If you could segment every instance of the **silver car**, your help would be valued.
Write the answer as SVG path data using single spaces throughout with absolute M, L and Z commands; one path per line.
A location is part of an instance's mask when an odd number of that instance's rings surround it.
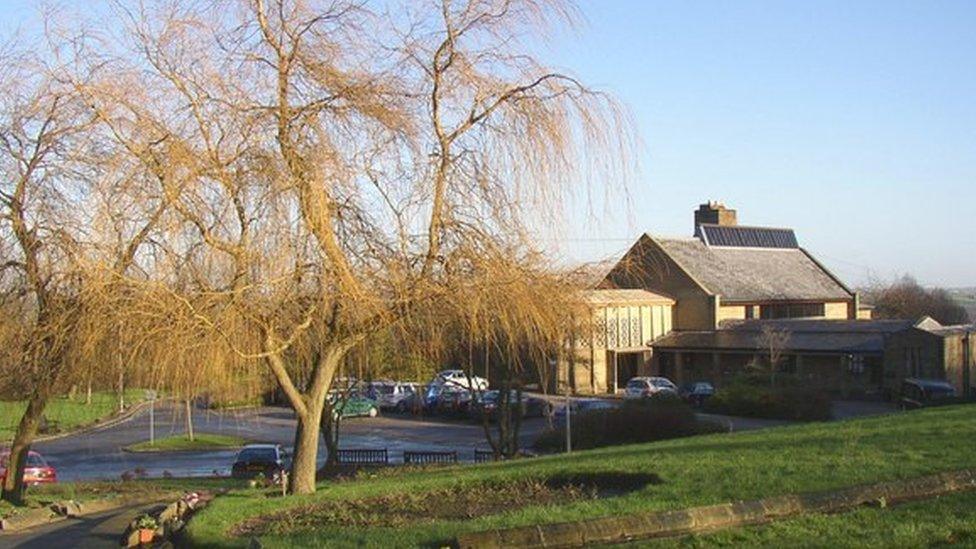
M 624 395 L 624 399 L 640 399 L 662 394 L 669 394 L 676 395 L 678 392 L 678 388 L 673 382 L 666 378 L 662 377 L 634 377 L 628 381 Z
M 381 410 L 394 410 L 398 412 L 406 412 L 410 400 L 416 393 L 419 390 L 417 384 L 400 382 L 386 381 L 388 382 L 375 382 L 370 385 L 370 393 L 379 406 Z

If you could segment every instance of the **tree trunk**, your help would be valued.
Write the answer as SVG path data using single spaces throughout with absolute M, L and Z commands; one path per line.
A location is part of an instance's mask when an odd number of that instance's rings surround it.
M 362 337 L 351 337 L 343 341 L 325 346 L 315 361 L 307 391 L 303 394 L 294 383 L 288 372 L 284 361 L 280 353 L 274 352 L 266 354 L 266 361 L 295 413 L 298 421 L 294 442 L 294 452 L 288 490 L 290 494 L 314 494 L 320 431 L 322 427 L 322 416 L 333 380 L 340 364 L 349 350 L 359 341 Z M 271 349 L 277 346 L 277 341 L 272 331 L 268 330 L 264 332 L 263 349 Z
M 185 398 L 186 429 L 187 435 L 189 441 L 195 441 L 192 414 L 193 407 L 192 406 L 192 398 Z
M 124 370 L 120 368 L 118 378 L 117 387 L 119 403 L 119 412 L 121 413 L 125 411 L 125 393 L 124 374 Z
M 522 387 L 520 382 L 517 389 L 516 398 L 515 416 L 511 430 L 511 457 L 516 457 L 519 452 L 520 444 L 519 437 L 521 428 L 524 397 Z
M 321 417 L 321 428 L 326 448 L 327 454 L 326 467 L 336 467 L 339 463 L 338 457 L 339 435 L 341 417 L 337 414 L 333 412 L 334 408 L 329 402 L 326 402 Z
M 289 494 L 310 494 L 315 492 L 315 480 L 317 469 L 317 458 L 322 415 L 322 407 L 311 405 L 304 416 L 299 416 L 296 431 L 294 452 L 290 475 L 289 488 Z
M 21 419 L 11 445 L 7 469 L 2 488 L 2 499 L 16 505 L 21 505 L 23 501 L 24 489 L 23 478 L 27 457 L 32 443 L 37 433 L 50 393 L 48 388 L 43 387 L 33 392 L 31 396 L 24 414 Z
M 89 373 L 86 390 L 86 396 L 85 405 L 88 406 L 92 404 L 92 375 L 93 374 Z

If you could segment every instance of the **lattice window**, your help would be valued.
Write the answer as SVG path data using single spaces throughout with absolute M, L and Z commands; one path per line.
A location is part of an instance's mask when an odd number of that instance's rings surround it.
M 641 339 L 641 325 L 640 318 L 632 318 L 630 321 L 630 336 L 631 346 L 642 346 L 645 344 Z
M 618 347 L 618 324 L 616 321 L 607 323 L 607 343 L 606 348 L 614 348 Z
M 618 321 L 618 333 L 619 343 L 620 347 L 631 347 L 630 334 L 627 318 L 621 317 Z
M 604 318 L 600 317 L 594 323 L 594 327 L 596 343 L 596 347 L 601 348 L 607 348 L 607 324 Z

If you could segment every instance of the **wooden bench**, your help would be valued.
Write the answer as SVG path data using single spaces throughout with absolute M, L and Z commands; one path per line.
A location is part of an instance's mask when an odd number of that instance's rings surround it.
M 389 464 L 388 450 L 384 449 L 341 449 L 337 451 L 338 462 L 344 464 Z
M 458 462 L 458 456 L 456 451 L 404 451 L 403 456 L 404 464 L 446 464 Z

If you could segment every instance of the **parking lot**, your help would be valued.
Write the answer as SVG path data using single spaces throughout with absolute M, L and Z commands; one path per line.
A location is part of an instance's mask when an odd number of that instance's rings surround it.
M 154 453 L 133 453 L 122 450 L 124 446 L 149 439 L 149 413 L 144 410 L 127 422 L 107 429 L 78 434 L 35 444 L 34 448 L 56 467 L 60 480 L 118 479 L 123 472 L 141 469 L 149 476 L 158 477 L 167 472 L 175 476 L 227 475 L 237 450 Z M 471 421 L 434 418 L 419 418 L 391 414 L 372 418 L 350 418 L 342 420 L 340 446 L 344 448 L 388 448 L 392 462 L 400 461 L 403 450 L 457 451 L 460 461 L 473 461 L 474 448 L 487 449 L 483 427 Z M 296 423 L 292 411 L 286 408 L 265 407 L 236 411 L 194 410 L 195 431 L 239 436 L 249 441 L 278 443 L 288 447 L 292 445 Z M 181 407 L 161 404 L 155 412 L 155 432 L 157 437 L 164 437 L 183 432 L 184 424 Z M 523 423 L 520 436 L 523 445 L 530 445 L 535 436 L 546 427 L 546 419 L 528 417 Z M 324 444 L 320 452 L 320 460 L 325 461 Z

